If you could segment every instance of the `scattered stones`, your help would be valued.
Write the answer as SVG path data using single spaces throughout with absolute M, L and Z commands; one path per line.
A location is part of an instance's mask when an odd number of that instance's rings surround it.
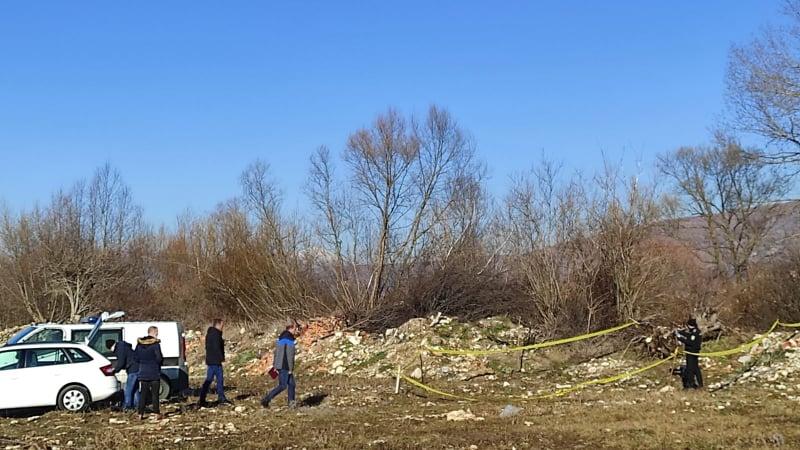
M 475 416 L 469 409 L 467 410 L 457 410 L 449 412 L 445 415 L 447 421 L 452 421 L 456 422 L 461 421 L 481 421 L 485 419 L 483 418 Z
M 516 416 L 520 414 L 524 410 L 511 404 L 507 404 L 501 411 L 499 416 L 502 418 L 508 418 Z

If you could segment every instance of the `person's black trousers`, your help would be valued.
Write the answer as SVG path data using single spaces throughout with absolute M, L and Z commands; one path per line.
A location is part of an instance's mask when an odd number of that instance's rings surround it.
M 695 355 L 686 354 L 686 370 L 683 377 L 683 385 L 685 389 L 694 388 L 703 388 L 703 382 L 701 370 L 699 364 L 699 357 Z
M 145 411 L 145 407 L 148 402 L 152 403 L 153 413 L 160 414 L 160 406 L 159 402 L 160 398 L 160 380 L 148 381 L 140 380 L 140 395 L 138 409 L 140 416 L 144 415 Z

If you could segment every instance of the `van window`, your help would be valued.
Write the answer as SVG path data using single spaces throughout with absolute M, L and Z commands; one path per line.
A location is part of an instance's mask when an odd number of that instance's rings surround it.
M 34 326 L 28 326 L 14 335 L 8 342 L 8 344 L 16 344 L 20 342 L 27 336 L 31 333 L 37 330 Z
M 25 364 L 26 368 L 57 365 L 70 363 L 70 361 L 61 349 L 30 349 L 26 351 Z
M 93 343 L 92 341 L 90 347 L 102 355 L 108 358 L 114 356 L 114 352 L 106 347 L 106 341 L 111 340 L 118 342 L 122 340 L 122 329 L 101 329 L 94 338 Z M 74 330 L 72 333 L 72 342 L 83 343 L 86 338 L 89 334 L 91 330 Z
M 12 369 L 16 369 L 20 367 L 20 363 L 22 351 L 8 351 L 0 352 L 0 371 L 8 370 Z
M 46 342 L 61 342 L 64 340 L 63 331 L 57 328 L 46 328 L 32 335 L 24 341 L 27 343 Z

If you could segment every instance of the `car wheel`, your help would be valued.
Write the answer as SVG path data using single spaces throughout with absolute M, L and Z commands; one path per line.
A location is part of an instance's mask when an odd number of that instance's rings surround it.
M 70 385 L 61 390 L 58 397 L 58 409 L 73 412 L 82 412 L 87 410 L 91 403 L 90 395 L 87 389 L 81 386 L 75 385 Z
M 171 389 L 169 381 L 165 378 L 162 377 L 160 380 L 160 384 L 159 399 L 162 401 L 166 401 L 170 397 L 170 393 Z

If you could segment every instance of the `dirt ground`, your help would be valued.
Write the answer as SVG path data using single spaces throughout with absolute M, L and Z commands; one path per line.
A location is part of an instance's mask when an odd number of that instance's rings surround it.
M 229 383 L 236 407 L 197 408 L 195 397 L 165 405 L 167 418 L 159 422 L 149 419 L 142 422 L 134 415 L 102 409 L 79 415 L 51 411 L 0 418 L 0 448 L 249 448 L 288 449 L 349 448 L 401 449 L 408 448 L 518 449 L 609 448 L 615 449 L 654 448 L 718 449 L 737 448 L 800 448 L 800 412 L 796 401 L 766 389 L 746 385 L 715 392 L 685 392 L 668 388 L 646 389 L 634 379 L 616 386 L 596 387 L 553 400 L 508 400 L 504 380 L 468 382 L 484 390 L 481 401 L 469 402 L 443 399 L 404 385 L 401 394 L 393 395 L 393 381 L 339 376 L 302 377 L 298 376 L 299 394 L 304 394 L 304 406 L 291 410 L 285 407 L 285 395 L 276 399 L 274 407 L 266 411 L 259 406 L 259 398 L 271 384 L 265 377 L 232 377 Z M 516 416 L 501 418 L 500 411 L 509 403 L 523 409 Z M 677 387 L 677 381 L 664 371 L 649 376 Z M 438 382 L 435 387 L 456 391 L 464 382 Z M 468 420 L 448 421 L 447 414 L 463 409 Z

